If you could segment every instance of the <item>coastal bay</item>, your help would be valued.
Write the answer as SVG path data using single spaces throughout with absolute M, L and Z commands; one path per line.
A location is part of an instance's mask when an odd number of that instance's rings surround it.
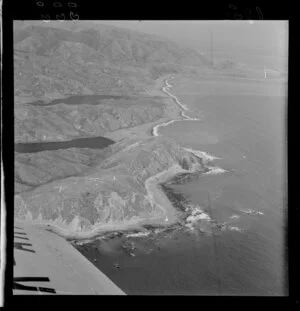
M 285 103 L 281 96 L 270 96 L 269 91 L 260 86 L 262 82 L 248 81 L 249 88 L 244 80 L 235 82 L 224 80 L 225 87 L 219 82 L 202 80 L 192 77 L 175 76 L 172 89 L 178 100 L 186 103 L 190 109 L 201 109 L 204 118 L 198 121 L 181 120 L 158 128 L 157 134 L 178 140 L 186 149 L 203 158 L 209 171 L 193 177 L 181 172 L 167 180 L 163 185 L 164 192 L 178 209 L 183 217 L 181 224 L 175 226 L 168 232 L 160 231 L 130 237 L 130 234 L 115 239 L 113 251 L 109 253 L 103 248 L 100 240 L 77 247 L 87 258 L 97 258 L 96 265 L 108 275 L 129 294 L 154 294 L 165 293 L 212 295 L 284 295 L 286 283 L 284 248 L 283 216 L 286 205 L 282 196 L 284 177 L 282 162 L 282 112 Z M 130 252 L 124 254 L 116 246 L 128 243 Z M 239 95 L 228 98 L 222 94 L 235 90 L 239 91 Z M 278 81 L 273 81 L 274 94 L 282 95 L 278 88 Z M 112 260 L 120 265 L 119 271 L 109 264 Z M 213 246 L 213 236 L 216 236 L 217 258 Z M 206 137 L 199 135 L 190 135 L 200 132 L 208 133 Z M 217 96 L 209 97 L 213 88 Z M 257 91 L 253 96 L 248 95 L 252 89 Z M 210 196 L 211 208 L 208 202 L 208 192 Z M 97 252 L 92 252 L 92 247 L 97 247 Z M 254 146 L 260 146 L 259 154 Z M 268 87 L 271 91 L 271 83 L 267 81 Z M 205 86 L 198 91 L 203 81 Z M 246 129 L 242 131 L 241 121 Z M 271 135 L 275 128 L 277 135 Z M 168 260 L 171 253 L 174 260 Z M 140 274 L 133 274 L 134 268 Z M 154 268 L 163 265 L 162 269 Z M 271 150 L 276 151 L 277 157 Z M 146 278 L 148 283 L 143 283 Z

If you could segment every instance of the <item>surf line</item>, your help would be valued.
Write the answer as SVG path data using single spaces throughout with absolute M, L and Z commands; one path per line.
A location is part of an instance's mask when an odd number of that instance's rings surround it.
M 153 126 L 152 135 L 155 136 L 159 136 L 158 131 L 159 127 L 164 127 L 175 122 L 182 121 L 197 121 L 201 120 L 197 118 L 192 118 L 186 115 L 185 114 L 185 113 L 188 109 L 188 107 L 180 102 L 176 96 L 169 92 L 169 89 L 173 87 L 168 81 L 166 78 L 165 82 L 165 86 L 162 87 L 162 91 L 174 100 L 176 103 L 182 110 L 180 116 L 181 114 L 181 119 L 177 119 L 171 120 L 167 122 L 159 124 L 154 127 Z M 194 150 L 187 148 L 183 148 L 186 150 L 192 153 L 203 160 L 205 164 L 219 158 L 209 154 L 209 153 L 201 151 Z M 208 166 L 206 165 L 209 170 L 205 175 L 214 175 L 221 174 L 227 171 L 217 166 Z M 170 79 L 174 79 L 174 77 L 170 77 Z
M 197 121 L 201 120 L 197 118 L 192 118 L 186 115 L 185 112 L 188 111 L 188 107 L 184 105 L 181 103 L 180 102 L 176 96 L 169 92 L 169 89 L 173 87 L 174 86 L 170 84 L 166 78 L 165 82 L 165 86 L 162 87 L 162 92 L 163 92 L 173 99 L 178 106 L 182 109 L 181 114 L 180 112 L 181 119 L 177 119 L 171 120 L 167 122 L 159 124 L 154 127 L 152 132 L 153 136 L 159 136 L 158 131 L 159 127 L 164 127 L 175 122 L 182 121 Z M 171 79 L 175 78 L 173 77 L 169 78 Z

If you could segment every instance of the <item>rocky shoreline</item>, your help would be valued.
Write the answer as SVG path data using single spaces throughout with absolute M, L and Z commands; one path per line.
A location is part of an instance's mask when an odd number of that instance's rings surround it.
M 211 221 L 210 217 L 198 208 L 193 208 L 189 201 L 180 193 L 171 188 L 170 185 L 175 184 L 182 184 L 197 179 L 202 174 L 208 173 L 213 169 L 205 164 L 217 158 L 204 152 L 194 150 L 184 148 L 193 154 L 201 160 L 202 166 L 200 170 L 194 169 L 190 171 L 188 167 L 180 166 L 174 166 L 167 170 L 159 173 L 149 178 L 145 182 L 145 186 L 150 197 L 153 202 L 161 207 L 165 215 L 156 219 L 149 219 L 141 225 L 143 227 L 118 231 L 114 233 L 104 233 L 103 236 L 108 237 L 116 237 L 131 233 L 136 234 L 146 231 L 146 235 L 153 234 L 156 230 L 160 231 L 171 230 L 185 226 L 191 227 L 191 223 L 198 219 L 203 219 Z M 157 131 L 160 126 L 165 126 L 173 122 L 187 120 L 195 121 L 201 119 L 194 119 L 189 117 L 184 114 L 188 109 L 178 101 L 177 97 L 170 93 L 167 89 L 173 86 L 166 79 L 174 77 L 168 76 L 159 79 L 156 84 L 160 91 L 167 95 L 165 102 L 167 106 L 167 110 L 171 111 L 167 120 L 161 119 L 158 124 L 147 124 L 147 129 L 143 134 L 138 130 L 142 130 L 140 126 L 130 133 L 133 137 L 139 136 L 140 139 L 146 135 L 159 136 Z M 148 93 L 152 95 L 157 95 L 157 89 L 154 89 Z M 116 136 L 109 137 L 117 140 Z

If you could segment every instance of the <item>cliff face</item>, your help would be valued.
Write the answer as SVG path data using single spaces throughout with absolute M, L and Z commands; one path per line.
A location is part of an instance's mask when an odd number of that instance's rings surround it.
M 155 137 L 146 140 L 136 141 L 129 145 L 118 144 L 111 149 L 112 154 L 99 164 L 94 159 L 94 166 L 87 169 L 82 168 L 83 174 L 54 181 L 38 187 L 31 191 L 20 193 L 15 196 L 15 217 L 52 223 L 72 231 L 87 231 L 104 224 L 120 224 L 128 222 L 162 216 L 162 210 L 154 204 L 146 190 L 144 183 L 146 179 L 176 164 L 180 164 L 187 169 L 197 168 L 199 170 L 203 169 L 201 160 L 192 154 L 181 148 L 175 141 L 161 137 Z
M 60 141 L 69 140 L 73 138 L 81 137 L 102 136 L 109 132 L 124 128 L 133 127 L 144 123 L 148 123 L 160 119 L 164 114 L 164 106 L 155 99 L 144 97 L 109 99 L 96 99 L 92 96 L 87 96 L 76 105 L 68 105 L 63 102 L 51 105 L 36 104 L 32 105 L 28 104 L 15 105 L 15 142 L 31 142 L 54 141 Z

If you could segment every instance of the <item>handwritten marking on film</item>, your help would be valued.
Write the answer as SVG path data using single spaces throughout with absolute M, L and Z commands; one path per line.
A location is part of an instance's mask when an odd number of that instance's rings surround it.
M 62 12 L 64 13 L 57 12 L 53 15 L 55 15 L 53 19 L 59 20 L 61 22 L 65 21 L 67 17 L 67 15 L 69 16 L 71 20 L 79 20 L 79 15 L 73 10 L 68 12 Z M 69 8 L 77 8 L 78 6 L 76 2 L 68 2 L 65 4 L 61 3 L 63 2 L 56 1 L 52 3 L 52 6 L 56 9 L 62 8 L 67 6 Z M 49 22 L 51 21 L 51 17 L 50 14 L 45 14 L 45 12 L 44 11 L 42 15 L 41 13 L 41 19 L 45 22 Z M 38 7 L 46 9 L 45 8 L 45 3 L 42 1 L 37 1 L 36 4 Z
M 248 20 L 248 19 L 251 20 L 254 18 L 258 18 L 261 20 L 263 19 L 263 15 L 261 10 L 259 6 L 255 7 L 255 10 L 256 14 L 254 15 L 252 14 L 253 10 L 250 8 L 244 7 L 240 7 L 240 9 L 237 5 L 231 4 L 229 4 L 228 7 L 230 10 L 228 13 L 228 17 L 231 18 L 239 20 L 245 19 Z

